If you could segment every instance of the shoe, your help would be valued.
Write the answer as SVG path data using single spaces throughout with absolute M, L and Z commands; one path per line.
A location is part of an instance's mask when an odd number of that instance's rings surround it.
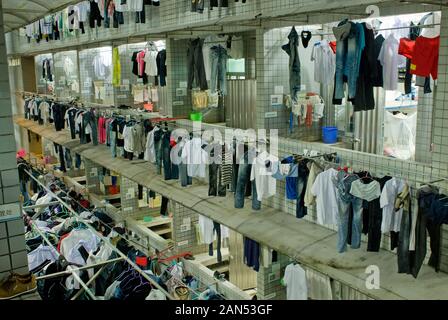
M 34 292 L 37 288 L 36 279 L 34 275 L 30 273 L 29 274 L 21 275 L 13 272 L 8 276 L 0 281 L 0 300 L 10 299 L 29 293 Z

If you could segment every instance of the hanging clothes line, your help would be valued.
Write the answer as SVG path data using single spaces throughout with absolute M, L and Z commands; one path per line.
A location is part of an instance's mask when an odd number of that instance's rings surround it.
M 152 285 L 161 291 L 167 298 L 171 300 L 175 300 L 175 298 L 162 287 L 147 274 L 135 263 L 131 260 L 119 250 L 115 247 L 102 235 L 97 232 L 93 227 L 88 224 L 84 225 L 93 232 L 99 239 L 103 240 L 104 244 L 111 249 L 121 257 L 139 273 L 143 277 Z M 58 200 L 63 206 L 67 208 L 74 217 L 81 219 L 78 213 L 77 213 L 63 200 L 48 188 L 32 175 L 32 173 L 27 170 L 24 170 L 30 177 L 32 179 L 36 182 L 49 194 Z M 76 278 L 76 274 L 74 274 L 75 278 Z M 79 282 L 81 279 L 77 279 Z
M 404 29 L 409 29 L 410 27 L 411 26 L 406 26 L 404 27 L 397 27 L 383 28 L 377 29 L 373 28 L 371 29 L 378 32 L 383 31 L 397 30 Z M 309 30 L 311 31 L 313 36 L 318 36 L 335 35 L 331 32 L 332 33 L 313 33 L 313 30 Z M 441 24 L 427 24 L 429 25 L 424 25 L 418 27 L 420 28 L 432 28 L 436 26 L 438 26 Z

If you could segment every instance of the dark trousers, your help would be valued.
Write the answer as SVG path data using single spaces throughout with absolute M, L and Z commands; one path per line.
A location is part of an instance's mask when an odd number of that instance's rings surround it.
M 201 90 L 207 90 L 208 88 L 205 71 L 203 54 L 202 47 L 203 41 L 204 40 L 198 39 L 200 38 L 190 41 L 187 58 L 188 60 L 188 89 L 192 90 L 194 79 L 196 82 L 196 86 L 199 86 Z
M 162 200 L 160 212 L 161 215 L 166 216 L 168 215 L 168 204 L 169 200 L 168 198 L 162 197 Z
M 222 165 L 213 163 L 209 165 L 209 190 L 208 195 L 211 196 L 217 196 L 225 197 L 226 195 L 226 186 L 222 185 L 221 178 L 221 173 Z
M 192 5 L 191 7 L 191 11 L 193 12 L 197 12 L 202 13 L 204 9 L 204 1 L 206 0 L 191 0 Z
M 146 23 L 146 16 L 145 9 L 145 5 L 143 5 L 143 7 L 142 11 L 138 12 L 136 12 L 136 18 L 135 22 L 138 23 L 142 23 L 142 24 Z
M 178 165 L 172 163 L 170 155 L 171 151 L 170 140 L 170 133 L 165 133 L 163 137 L 162 138 L 162 147 L 161 145 L 162 151 L 162 159 L 164 171 L 164 179 L 167 180 L 178 179 L 179 177 L 179 172 Z
M 379 199 L 376 199 L 368 203 L 369 211 L 368 216 L 369 214 L 368 229 L 368 240 L 367 251 L 378 252 L 380 248 L 381 238 L 381 232 L 382 212 L 380 206 Z
M 85 129 L 87 125 L 90 125 L 91 131 L 91 138 L 94 145 L 98 145 L 98 138 L 97 131 L 98 133 L 97 127 L 97 123 L 95 115 L 91 112 L 87 112 L 83 114 L 83 120 L 80 137 L 81 144 L 83 144 L 87 143 L 87 138 L 85 133 Z
M 257 193 L 255 183 L 255 181 L 250 182 L 251 164 L 245 163 L 239 163 L 238 178 L 236 186 L 234 202 L 234 208 L 244 208 L 244 200 L 246 193 L 247 188 L 247 184 L 250 183 L 252 191 L 252 210 L 261 210 L 261 202 L 257 198 Z
M 298 181 L 297 182 L 297 193 L 298 197 L 296 201 L 296 217 L 298 218 L 302 218 L 307 215 L 307 209 L 305 206 L 304 202 L 304 198 L 306 190 L 306 186 L 308 179 L 309 172 L 306 169 L 306 164 L 305 166 L 301 166 L 299 165 Z
M 440 248 L 441 226 L 442 225 L 434 223 L 431 219 L 427 219 L 426 228 L 428 232 L 430 238 L 430 242 L 431 254 L 428 263 L 428 265 L 434 268 L 437 273 L 439 271 L 440 259 Z
M 214 7 L 218 7 L 219 5 L 219 0 L 210 0 L 210 10 L 214 9 L 212 8 Z M 228 0 L 221 0 L 221 7 L 228 7 Z
M 75 121 L 75 119 L 76 111 L 73 112 L 69 111 L 68 116 L 69 125 L 70 129 L 71 138 L 74 139 L 76 138 Z
M 119 24 L 124 24 L 124 16 L 122 12 L 119 12 L 115 10 L 114 12 L 113 19 L 113 28 L 118 28 L 119 26 Z
M 217 236 L 217 258 L 218 262 L 220 262 L 222 261 L 221 248 L 221 229 L 220 224 L 214 221 L 213 224 L 214 228 L 214 232 L 216 232 Z M 209 256 L 213 256 L 214 252 L 213 249 L 213 242 L 209 244 Z
M 411 266 L 409 246 L 410 239 L 411 223 L 411 216 L 410 212 L 403 211 L 400 229 L 397 253 L 398 269 L 398 273 L 411 273 Z

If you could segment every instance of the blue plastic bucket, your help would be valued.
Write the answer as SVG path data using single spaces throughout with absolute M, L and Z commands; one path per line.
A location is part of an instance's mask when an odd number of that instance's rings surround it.
M 322 128 L 323 142 L 327 144 L 332 144 L 337 142 L 338 132 L 338 128 L 336 127 L 324 127 Z

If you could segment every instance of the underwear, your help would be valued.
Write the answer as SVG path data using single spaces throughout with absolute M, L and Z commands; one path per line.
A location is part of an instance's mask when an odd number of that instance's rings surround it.
M 307 48 L 308 44 L 312 37 L 312 33 L 309 31 L 302 31 L 301 33 L 301 37 L 302 43 L 304 48 Z

